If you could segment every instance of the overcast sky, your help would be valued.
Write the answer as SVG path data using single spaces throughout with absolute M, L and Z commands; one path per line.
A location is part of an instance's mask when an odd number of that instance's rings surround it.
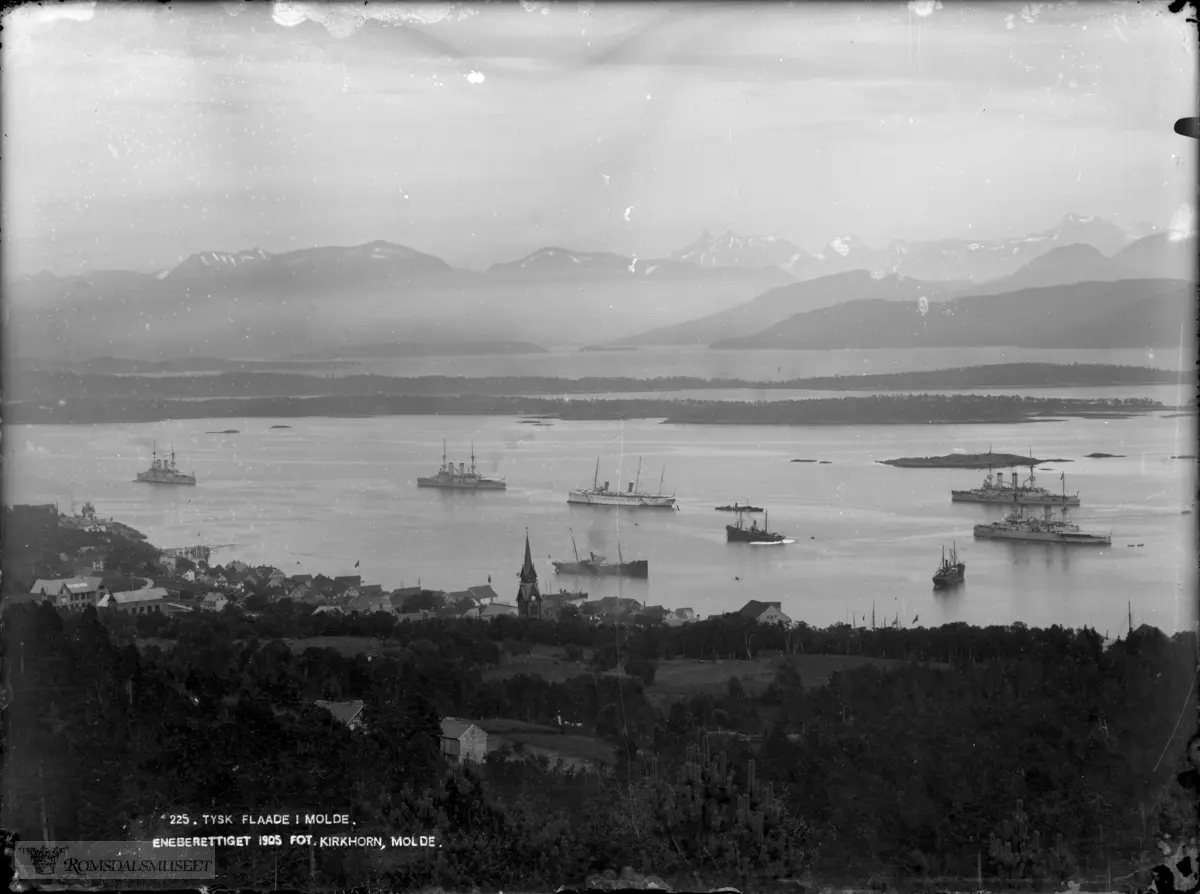
M 1195 143 L 1172 133 L 1175 119 L 1196 113 L 1196 32 L 1162 3 L 936 4 L 927 2 L 868 4 L 688 4 L 494 3 L 477 5 L 285 3 L 30 5 L 4 16 L 4 240 L 10 273 L 108 268 L 163 269 L 195 251 L 261 247 L 269 251 L 386 239 L 477 268 L 549 245 L 655 256 L 683 246 L 703 230 L 780 235 L 812 248 L 851 233 L 880 248 L 893 238 L 994 237 L 1048 229 L 1067 212 L 1162 225 L 1195 194 Z

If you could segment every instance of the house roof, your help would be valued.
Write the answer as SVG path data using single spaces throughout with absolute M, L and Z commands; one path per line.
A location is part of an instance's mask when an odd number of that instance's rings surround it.
M 763 602 L 755 600 L 750 600 L 743 608 L 739 610 L 738 614 L 749 619 L 756 619 L 762 615 L 766 610 L 772 607 L 781 612 L 781 602 Z
M 216 593 L 209 593 L 203 597 L 203 601 L 207 603 L 214 603 L 221 600 L 228 601 L 224 594 Z
M 442 738 L 459 739 L 475 724 L 470 721 L 447 717 L 441 720 Z
M 167 598 L 168 592 L 165 588 L 154 587 L 140 590 L 127 591 L 111 593 L 111 600 L 118 604 L 135 604 Z
M 622 612 L 640 609 L 640 602 L 634 598 L 606 596 L 596 600 L 591 600 L 584 603 L 581 610 L 587 613 L 603 613 Z
M 517 614 L 517 607 L 510 604 L 492 603 L 483 607 L 480 611 L 480 618 L 486 618 Z
M 390 606 L 390 600 L 386 597 L 379 595 L 359 594 L 350 601 L 347 606 L 350 610 L 364 612 L 386 611 Z
M 364 702 L 360 700 L 346 701 L 335 701 L 317 700 L 315 704 L 329 711 L 333 716 L 344 724 L 348 725 L 363 711 Z
M 475 599 L 479 601 L 491 601 L 499 598 L 499 594 L 496 593 L 489 583 L 484 585 L 469 587 L 467 592 Z
M 102 579 L 97 577 L 73 577 L 61 579 L 38 579 L 33 586 L 31 592 L 37 594 L 58 595 L 64 585 L 69 586 L 82 583 L 89 585 L 87 591 L 98 589 L 102 583 Z M 74 590 L 74 592 L 81 592 L 81 590 Z

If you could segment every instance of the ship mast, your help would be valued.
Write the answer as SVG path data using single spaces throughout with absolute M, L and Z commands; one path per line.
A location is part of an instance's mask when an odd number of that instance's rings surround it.
M 642 459 L 643 458 L 639 457 L 639 463 L 635 477 L 634 490 L 636 493 L 640 493 L 640 471 L 642 463 Z
M 476 464 L 473 443 L 472 441 L 471 450 L 471 474 L 475 476 L 476 470 Z
M 658 495 L 662 495 L 663 491 L 663 485 L 665 478 L 665 462 L 664 462 L 660 476 L 660 484 L 658 492 Z
M 443 443 L 442 470 L 445 471 L 446 463 L 446 455 L 447 457 L 446 448 L 446 441 L 444 438 Z
M 571 536 L 574 554 L 575 554 L 576 563 L 579 563 L 579 558 L 576 544 L 572 529 L 570 527 L 569 530 Z
M 598 490 L 598 472 L 599 470 L 600 458 L 598 454 L 594 477 L 593 490 Z

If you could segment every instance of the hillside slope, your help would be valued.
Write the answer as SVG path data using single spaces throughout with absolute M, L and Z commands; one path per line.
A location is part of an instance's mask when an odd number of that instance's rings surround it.
M 949 297 L 965 292 L 969 286 L 952 283 L 929 283 L 898 276 L 878 277 L 864 270 L 857 270 L 775 288 L 737 307 L 686 322 L 645 332 L 622 342 L 631 345 L 706 345 L 719 339 L 747 337 L 768 328 L 794 315 L 857 300 L 908 301 Z
M 1196 302 L 1193 284 L 1177 280 L 1123 280 L 1110 283 L 1088 283 L 1033 289 L 995 295 L 976 295 L 936 302 L 862 300 L 793 316 L 761 332 L 747 337 L 723 339 L 712 344 L 713 349 L 853 349 L 1010 346 L 1037 349 L 1097 349 L 1177 346 L 1190 330 Z

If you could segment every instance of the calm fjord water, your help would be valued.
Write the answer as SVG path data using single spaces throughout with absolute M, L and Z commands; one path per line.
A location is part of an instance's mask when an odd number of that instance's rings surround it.
M 949 622 L 1089 625 L 1115 636 L 1125 628 L 1129 600 L 1135 618 L 1170 632 L 1195 623 L 1195 515 L 1182 515 L 1196 494 L 1195 461 L 1169 459 L 1196 450 L 1192 418 L 1073 420 L 1028 425 L 916 426 L 669 426 L 650 421 L 554 423 L 543 428 L 505 417 L 421 417 L 186 420 L 143 425 L 15 426 L 5 432 L 7 502 L 59 502 L 64 512 L 90 498 L 99 512 L 138 527 L 157 545 L 236 544 L 213 558 L 275 564 L 290 573 L 361 573 L 367 582 L 458 589 L 489 579 L 504 598 L 514 597 L 525 529 L 529 530 L 544 589 L 585 587 L 593 596 L 620 594 L 671 607 L 690 606 L 702 615 L 739 608 L 748 599 L 779 600 L 789 616 L 820 625 L 872 615 L 930 626 Z M 982 471 L 892 469 L 878 459 L 988 449 L 1074 459 L 1039 475 L 1044 485 L 1058 487 L 1061 470 L 1084 501 L 1074 515 L 1084 529 L 1113 530 L 1111 549 L 974 541 L 971 526 L 1004 513 L 1000 507 L 950 503 L 950 488 L 977 486 Z M 642 481 L 656 486 L 665 465 L 665 487 L 680 498 L 679 512 L 613 510 L 567 506 L 567 490 L 591 482 L 598 453 L 602 480 L 629 482 L 642 456 Z M 473 441 L 482 471 L 507 476 L 508 492 L 476 494 L 417 489 L 414 478 L 437 469 L 445 437 L 452 459 L 466 461 Z M 648 582 L 556 577 L 547 559 L 571 557 L 571 528 L 580 549 L 651 561 Z M 768 507 L 771 526 L 796 542 L 769 548 L 725 543 L 724 525 L 733 518 L 713 507 L 739 499 Z M 181 467 L 200 478 L 196 488 L 158 488 L 132 482 L 155 442 L 176 447 Z M 955 541 L 968 567 L 966 585 L 948 594 L 934 593 L 930 580 L 944 545 Z M 1084 459 L 1092 451 L 1125 454 L 1125 459 Z M 795 458 L 830 460 L 830 464 L 789 462 Z M 231 428 L 239 434 L 205 434 Z

